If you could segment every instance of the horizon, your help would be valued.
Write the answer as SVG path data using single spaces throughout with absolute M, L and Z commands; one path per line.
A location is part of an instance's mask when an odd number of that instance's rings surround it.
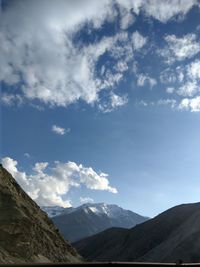
M 200 171 L 199 157 L 200 145 L 200 0 L 147 1 L 116 0 L 54 1 L 49 0 L 37 1 L 13 1 L 1 0 L 0 5 L 0 90 L 1 111 L 0 154 L 2 164 L 13 176 L 20 185 L 39 206 L 50 206 L 77 207 L 87 202 L 114 204 L 131 211 L 151 218 L 172 207 L 185 203 L 199 203 L 200 189 L 199 175 Z

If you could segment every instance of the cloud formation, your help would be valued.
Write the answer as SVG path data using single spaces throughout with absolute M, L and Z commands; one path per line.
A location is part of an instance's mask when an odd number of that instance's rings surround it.
M 200 44 L 197 40 L 197 36 L 193 33 L 192 34 L 188 34 L 180 38 L 179 38 L 174 35 L 169 35 L 165 37 L 165 39 L 168 45 L 168 48 L 166 48 L 162 51 L 162 55 L 167 58 L 167 61 L 170 62 L 174 62 L 174 60 L 180 60 L 178 61 L 184 60 L 184 59 L 193 57 L 195 55 L 200 52 Z
M 52 132 L 53 132 L 59 135 L 65 135 L 65 134 L 70 132 L 70 129 L 68 128 L 66 129 L 56 125 L 52 125 Z
M 40 206 L 56 205 L 66 207 L 72 206 L 70 200 L 66 200 L 67 194 L 72 187 L 79 187 L 83 185 L 89 189 L 94 190 L 104 190 L 113 193 L 117 193 L 117 189 L 109 185 L 108 175 L 104 173 L 98 173 L 94 171 L 91 167 L 84 167 L 82 164 L 78 165 L 74 162 L 61 163 L 56 161 L 54 166 L 50 167 L 48 162 L 42 162 L 36 163 L 32 170 L 32 174 L 28 174 L 24 172 L 19 171 L 17 167 L 18 162 L 6 156 L 2 161 L 3 166 L 11 173 L 16 180 L 32 199 L 36 201 Z
M 118 0 L 86 0 L 68 1 L 60 0 L 56 2 L 51 0 L 35 1 L 20 1 L 11 1 L 1 10 L 0 25 L 0 80 L 12 88 L 18 86 L 18 92 L 3 93 L 1 97 L 3 102 L 8 105 L 15 103 L 38 101 L 47 105 L 65 107 L 80 100 L 84 100 L 87 104 L 101 106 L 101 90 L 108 90 L 115 95 L 114 88 L 122 81 L 130 63 L 134 59 L 134 55 L 147 44 L 148 39 L 137 31 L 130 36 L 126 32 L 122 31 L 114 35 L 103 37 L 97 41 L 87 44 L 81 41 L 74 43 L 74 38 L 86 25 L 91 30 L 100 29 L 106 21 L 115 23 L 119 14 L 121 30 L 125 30 L 134 23 L 137 16 L 142 13 L 163 23 L 178 16 L 182 17 L 199 1 L 193 0 L 189 1 L 185 0 L 161 1 L 149 0 L 126 1 Z M 183 49 L 188 57 L 198 51 L 199 47 L 193 35 L 187 37 L 187 48 L 183 48 L 184 40 L 179 40 L 175 37 L 168 37 L 167 42 L 175 47 L 180 48 L 179 52 L 171 50 L 178 58 L 183 58 Z M 109 54 L 109 61 L 101 66 L 101 73 L 96 69 L 104 54 Z M 111 101 L 109 106 L 113 107 L 112 97 L 108 97 L 107 101 Z M 114 59 L 116 68 L 110 64 Z
M 80 197 L 80 203 L 82 204 L 89 203 L 93 203 L 94 201 L 92 198 L 88 197 Z

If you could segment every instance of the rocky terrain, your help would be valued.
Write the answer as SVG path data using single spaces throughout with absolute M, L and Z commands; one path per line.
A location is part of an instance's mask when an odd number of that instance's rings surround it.
M 66 241 L 63 238 L 52 222 L 45 213 L 39 207 L 21 188 L 9 173 L 0 164 L 0 263 L 27 263 L 52 262 L 80 262 L 82 259 L 71 245 Z

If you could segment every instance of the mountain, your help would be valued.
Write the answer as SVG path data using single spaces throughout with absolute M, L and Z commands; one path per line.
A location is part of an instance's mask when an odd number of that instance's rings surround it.
M 73 244 L 81 255 L 90 261 L 138 261 L 161 262 L 174 262 L 180 259 L 184 262 L 200 262 L 200 203 L 195 203 L 193 204 L 185 204 L 174 207 L 149 220 L 130 229 L 114 228 L 109 229 L 93 236 L 82 240 Z
M 45 206 L 41 207 L 43 211 L 45 211 L 47 214 L 49 218 L 50 218 L 63 214 L 67 214 L 75 210 L 73 209 L 75 208 L 69 207 L 71 208 L 66 208 L 58 206 Z
M 53 221 L 65 238 L 69 241 L 74 242 L 81 239 L 95 234 L 109 228 L 113 227 L 113 226 L 126 228 L 130 228 L 138 224 L 148 220 L 148 218 L 137 214 L 131 211 L 122 209 L 122 208 L 116 205 L 109 205 L 102 203 L 94 204 L 89 203 L 81 206 L 77 208 L 64 209 L 62 213 L 52 218 Z M 50 215 L 53 212 L 48 211 Z M 54 206 L 51 210 L 55 210 Z
M 0 164 L 0 263 L 20 263 L 59 262 L 80 262 L 82 258 L 78 254 L 74 248 L 66 241 L 62 237 L 59 233 L 58 229 L 56 229 L 53 223 L 48 217 L 39 207 L 22 189 L 8 172 Z

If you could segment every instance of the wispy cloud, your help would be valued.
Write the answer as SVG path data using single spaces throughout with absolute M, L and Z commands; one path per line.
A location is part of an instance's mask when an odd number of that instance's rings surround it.
M 151 88 L 157 84 L 157 83 L 156 79 L 153 78 L 146 74 L 138 74 L 137 77 L 137 85 L 140 86 L 144 86 L 146 84 L 150 85 L 150 89 Z
M 59 135 L 65 135 L 65 134 L 70 132 L 70 128 L 68 128 L 66 129 L 56 125 L 53 125 L 52 128 L 52 132 L 53 132 Z
M 80 203 L 82 204 L 89 203 L 93 203 L 94 201 L 92 198 L 88 197 L 80 197 Z

